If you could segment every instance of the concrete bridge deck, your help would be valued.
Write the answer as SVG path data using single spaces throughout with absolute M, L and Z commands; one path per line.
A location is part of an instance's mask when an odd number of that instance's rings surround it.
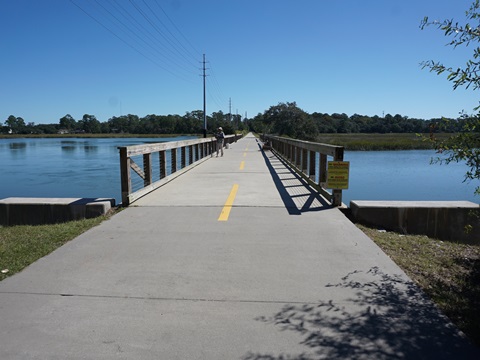
M 225 151 L 225 156 L 209 160 L 136 202 L 96 228 L 92 229 L 26 269 L 0 283 L 0 359 L 304 359 L 479 359 L 479 354 L 416 288 L 405 274 L 367 237 L 343 216 L 340 210 L 330 207 L 270 152 L 262 152 L 255 138 L 248 136 Z

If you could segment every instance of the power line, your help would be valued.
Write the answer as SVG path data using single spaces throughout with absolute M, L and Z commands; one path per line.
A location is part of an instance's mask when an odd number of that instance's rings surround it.
M 172 44 L 177 50 L 180 55 L 192 64 L 188 58 L 189 57 L 190 57 L 194 60 L 196 59 L 195 55 L 192 55 L 183 45 L 177 38 L 164 23 L 150 7 L 146 2 L 147 1 L 143 0 L 145 4 L 150 10 L 154 16 L 162 25 L 165 29 L 171 36 L 180 47 L 185 51 L 188 56 L 188 57 L 185 55 L 180 51 L 178 49 L 172 42 Z M 168 17 L 163 9 L 164 8 L 159 7 L 173 25 L 174 25 Z
M 98 20 L 93 16 L 77 4 L 72 0 L 69 0 L 84 13 L 89 17 L 92 19 L 106 30 L 133 50 L 141 55 L 141 56 L 150 61 L 157 66 L 175 76 L 179 76 L 168 69 L 162 66 L 152 59 L 140 51 L 132 45 L 126 41 L 118 35 L 108 27 Z
M 136 13 L 140 13 L 144 18 L 146 15 L 140 8 L 127 10 L 115 1 L 114 5 L 109 1 L 110 8 L 100 4 L 98 0 L 94 0 L 97 5 L 92 4 L 93 8 L 98 7 L 96 11 L 92 8 L 88 9 L 80 5 L 73 0 L 69 0 L 85 14 L 110 33 L 129 47 L 154 64 L 172 75 L 185 81 L 193 83 L 192 79 L 188 80 L 185 76 L 178 73 L 178 69 L 191 74 L 195 73 L 191 64 L 186 64 L 184 60 L 179 60 L 178 55 L 178 51 L 172 50 L 171 42 L 162 41 L 157 37 L 153 35 L 151 31 L 138 20 L 138 17 L 132 16 Z M 116 27 L 114 29 L 104 23 L 108 19 Z M 122 21 L 116 14 L 121 15 L 127 22 Z M 150 21 L 151 28 L 155 29 L 155 25 Z M 158 49 L 158 45 L 162 47 L 164 51 Z M 168 51 L 169 56 L 163 52 Z M 123 34 L 118 34 L 119 29 Z
M 141 15 L 151 26 L 170 46 L 168 50 L 171 54 L 175 56 L 178 55 L 184 58 L 185 60 L 190 61 L 190 60 L 185 57 L 177 48 L 175 44 L 163 33 L 147 14 L 146 12 L 141 9 L 141 7 L 131 0 L 128 0 Z M 153 13 L 149 7 L 147 6 L 149 10 Z M 160 22 L 162 21 L 158 19 L 158 16 L 157 18 Z M 195 67 L 194 63 L 192 67 Z
M 163 7 L 159 4 L 157 0 L 154 1 L 161 10 L 165 16 L 174 27 L 177 31 L 183 38 L 186 42 L 193 50 L 196 54 L 201 55 L 201 54 L 190 42 L 183 34 L 180 30 L 170 18 L 166 12 L 164 11 Z M 196 58 L 196 55 L 192 55 L 193 58 Z M 189 50 L 185 48 L 186 51 L 189 52 Z
M 215 73 L 214 68 L 211 61 L 210 62 L 210 72 L 212 81 L 210 82 L 212 91 L 209 93 L 220 108 L 222 108 L 226 105 L 226 100 L 223 95 L 224 92 L 222 90 Z
M 130 29 L 126 24 L 115 17 L 118 23 L 125 27 L 126 29 L 143 43 L 154 51 L 172 66 L 177 66 L 182 68 L 182 70 L 191 74 L 195 73 L 188 68 L 181 66 L 181 63 L 177 61 L 173 61 L 162 51 L 155 46 L 158 45 L 165 49 L 163 44 L 140 22 L 134 17 L 120 4 L 118 4 L 116 0 L 114 0 L 119 9 L 123 17 L 126 21 L 134 26 L 137 31 Z M 140 36 L 139 33 L 144 34 L 148 40 L 153 40 L 153 43 L 150 43 Z
M 156 66 L 174 76 L 190 83 L 196 83 L 189 75 L 198 74 L 197 60 L 199 52 L 175 24 L 157 0 L 129 0 L 128 2 L 116 0 L 87 0 L 80 4 L 73 0 L 69 0 L 73 5 L 123 43 Z M 209 68 L 211 74 L 207 76 L 205 55 L 203 55 L 203 75 L 205 96 L 207 95 L 220 109 L 225 107 L 226 101 L 218 80 L 211 66 Z M 208 79 L 208 94 L 206 90 L 206 83 Z

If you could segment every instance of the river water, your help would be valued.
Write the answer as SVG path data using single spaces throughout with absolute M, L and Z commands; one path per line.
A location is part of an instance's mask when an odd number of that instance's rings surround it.
M 351 200 L 428 200 L 432 201 L 447 200 L 465 200 L 479 203 L 480 197 L 474 195 L 475 188 L 480 185 L 479 181 L 464 182 L 465 173 L 469 170 L 464 163 L 451 163 L 447 165 L 430 164 L 432 158 L 437 156 L 433 150 L 409 150 L 407 151 L 371 151 L 345 152 L 344 161 L 350 161 L 350 174 L 349 189 L 343 192 L 343 202 L 348 205 Z
M 119 153 L 118 147 L 141 144 L 190 139 L 195 139 L 195 137 L 184 136 L 171 138 L 50 138 L 0 139 L 0 157 L 2 170 L 0 174 L 0 198 L 11 197 L 82 197 L 93 198 L 100 197 L 115 198 L 117 203 L 121 202 L 120 168 Z
M 188 139 L 193 137 L 179 137 L 175 138 L 116 138 L 92 139 L 78 138 L 0 139 L 0 199 L 8 197 L 101 197 L 115 198 L 117 203 L 121 203 L 119 154 L 117 147 L 122 146 Z M 432 151 L 373 151 L 345 152 L 345 161 L 350 161 L 350 176 L 349 189 L 343 192 L 343 202 L 348 205 L 351 200 L 466 200 L 479 203 L 480 197 L 474 195 L 474 190 L 479 182 L 463 183 L 464 175 L 467 170 L 464 164 L 430 165 L 430 159 L 436 154 Z

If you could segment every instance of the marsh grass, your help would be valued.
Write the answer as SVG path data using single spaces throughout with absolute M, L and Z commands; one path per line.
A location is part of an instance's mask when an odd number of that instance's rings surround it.
M 405 271 L 410 278 L 418 284 L 452 322 L 470 338 L 473 343 L 480 347 L 480 245 L 470 245 L 433 239 L 426 236 L 412 235 L 403 235 L 391 232 L 383 232 L 357 224 L 360 229 L 367 235 L 399 266 Z
M 42 257 L 47 255 L 59 247 L 110 217 L 112 215 L 106 215 L 95 218 L 50 225 L 43 225 L 31 226 L 25 225 L 0 227 L 0 272 L 0 281 L 20 271 L 29 265 Z
M 433 149 L 433 143 L 429 139 L 429 134 L 401 133 L 377 134 L 363 134 L 354 133 L 350 134 L 320 134 L 317 139 L 318 142 L 335 145 L 344 146 L 347 151 L 359 150 L 363 151 L 368 150 L 420 150 Z M 436 134 L 436 139 L 446 138 L 452 134 Z

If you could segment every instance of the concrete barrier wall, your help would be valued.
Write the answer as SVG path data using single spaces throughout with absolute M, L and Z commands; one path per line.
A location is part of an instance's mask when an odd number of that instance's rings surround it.
M 107 213 L 111 208 L 115 206 L 115 199 L 107 198 L 21 198 L 13 197 L 0 200 L 0 225 L 6 226 L 19 225 L 32 225 L 51 224 L 96 217 Z
M 423 234 L 437 239 L 459 241 L 470 243 L 480 243 L 480 205 L 466 201 L 351 201 L 350 206 L 354 221 L 364 224 L 380 227 L 389 230 L 407 234 Z M 465 230 L 468 225 L 473 229 L 468 234 Z

